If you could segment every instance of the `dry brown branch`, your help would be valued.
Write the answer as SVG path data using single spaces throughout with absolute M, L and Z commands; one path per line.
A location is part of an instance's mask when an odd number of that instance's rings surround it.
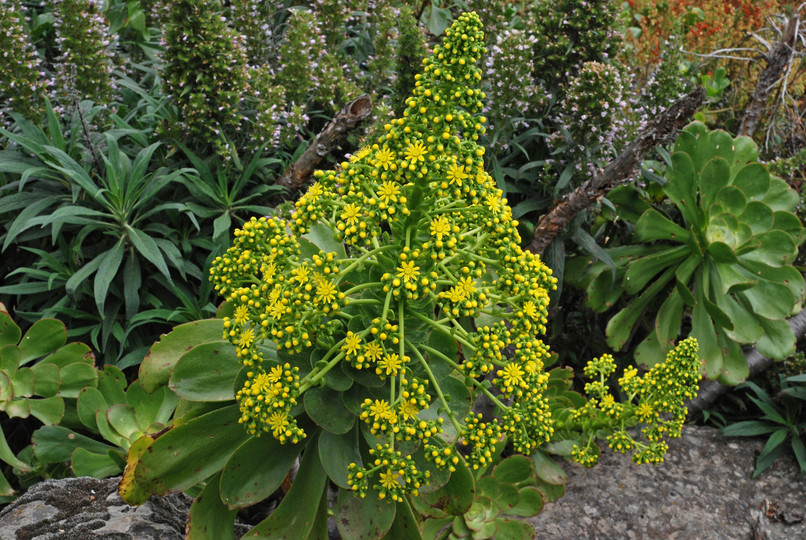
M 789 66 L 793 56 L 796 36 L 799 25 L 799 12 L 795 10 L 789 20 L 781 38 L 775 46 L 774 50 L 765 56 L 766 67 L 759 78 L 743 117 L 738 131 L 740 135 L 752 136 L 755 132 L 763 113 L 772 90 L 782 79 Z
M 715 381 L 706 381 L 700 385 L 700 387 L 697 397 L 685 403 L 690 415 L 701 411 L 712 404 L 717 398 L 728 391 L 731 387 Z M 755 347 L 745 352 L 749 370 L 749 378 L 756 376 L 773 365 L 774 361 L 761 355 Z M 797 340 L 799 340 L 806 336 L 806 308 L 789 320 L 790 327 Z
M 630 179 L 635 170 L 651 151 L 659 145 L 671 143 L 677 135 L 677 131 L 686 124 L 703 103 L 706 95 L 705 89 L 701 87 L 679 99 L 665 111 L 652 120 L 626 148 L 600 172 L 572 192 L 563 196 L 559 202 L 546 214 L 542 216 L 534 232 L 533 238 L 527 248 L 531 252 L 541 254 L 552 240 L 570 221 L 576 214 L 592 205 L 611 189 Z
M 292 192 L 301 188 L 324 158 L 343 142 L 348 132 L 354 129 L 364 120 L 369 117 L 372 111 L 372 101 L 368 95 L 362 95 L 344 106 L 324 128 L 300 157 L 281 174 L 276 183 L 287 188 Z

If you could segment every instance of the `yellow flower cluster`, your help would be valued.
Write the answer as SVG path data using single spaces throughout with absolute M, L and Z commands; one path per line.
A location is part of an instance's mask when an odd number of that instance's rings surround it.
M 232 314 L 225 321 L 225 336 L 233 343 L 250 374 L 238 396 L 244 425 L 254 434 L 266 430 L 283 442 L 304 438 L 291 410 L 305 391 L 317 384 L 354 413 L 374 457 L 368 464 L 351 464 L 349 484 L 362 496 L 372 486 L 381 498 L 397 499 L 418 489 L 429 477 L 414 466 L 413 456 L 400 451 L 415 441 L 432 465 L 452 472 L 462 461 L 476 468 L 488 466 L 503 437 L 508 438 L 517 452 L 529 452 L 551 438 L 554 428 L 546 393 L 549 378 L 543 368 L 550 351 L 535 335 L 546 330 L 549 291 L 557 286 L 551 271 L 536 256 L 521 249 L 516 220 L 495 181 L 484 169 L 484 151 L 476 142 L 484 130 L 478 62 L 484 52 L 481 24 L 475 12 L 459 17 L 425 64 L 402 116 L 389 122 L 380 138 L 334 170 L 315 172 L 316 182 L 296 203 L 288 222 L 275 217 L 250 220 L 236 235 L 232 248 L 214 262 L 211 274 L 217 289 L 227 298 Z M 468 411 L 474 399 L 482 393 L 496 405 L 498 419 L 486 421 Z M 277 363 L 263 344 L 269 339 L 277 345 Z M 351 402 L 345 389 L 364 386 Z M 448 340 L 448 347 L 439 346 L 436 334 Z
M 687 411 L 683 402 L 696 396 L 701 376 L 699 372 L 701 362 L 698 356 L 698 345 L 696 339 L 688 338 L 678 344 L 676 348 L 669 352 L 664 362 L 658 364 L 642 377 L 635 368 L 627 368 L 619 381 L 620 390 L 628 397 L 623 403 L 618 403 L 608 389 L 608 379 L 616 370 L 615 361 L 611 355 L 606 354 L 589 362 L 584 370 L 585 376 L 595 379 L 585 385 L 585 391 L 589 398 L 587 403 L 573 412 L 572 417 L 582 431 L 588 433 L 583 446 L 575 445 L 572 457 L 584 466 L 594 466 L 598 460 L 599 451 L 594 440 L 594 431 L 603 429 L 613 431 L 607 437 L 608 446 L 614 451 L 622 453 L 634 451 L 632 458 L 636 464 L 661 463 L 669 447 L 663 437 L 679 438 Z M 625 430 L 638 423 L 645 424 L 640 432 L 647 442 L 638 441 Z

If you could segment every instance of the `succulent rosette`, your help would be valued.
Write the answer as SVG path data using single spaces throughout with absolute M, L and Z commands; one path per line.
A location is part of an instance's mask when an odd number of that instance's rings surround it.
M 624 294 L 638 296 L 609 320 L 607 328 L 608 344 L 620 350 L 628 341 L 645 310 L 655 310 L 655 323 L 634 353 L 637 360 L 650 366 L 661 360 L 677 339 L 684 313 L 690 313 L 690 335 L 698 339 L 706 377 L 735 385 L 748 377 L 748 367 L 741 346 L 752 343 L 764 355 L 781 361 L 794 351 L 795 339 L 786 318 L 800 311 L 805 289 L 802 274 L 791 265 L 804 238 L 802 225 L 794 211 L 799 196 L 784 181 L 770 174 L 765 165 L 758 162 L 758 149 L 748 137 L 733 138 L 723 130 L 709 131 L 703 123 L 695 122 L 683 129 L 675 143 L 663 190 L 678 212 L 676 217 L 638 200 L 632 187 L 612 192 L 610 197 L 624 218 L 635 223 L 634 245 L 607 250 L 617 266 L 615 280 L 603 262 L 593 266 L 588 287 L 589 305 L 598 311 L 604 311 Z

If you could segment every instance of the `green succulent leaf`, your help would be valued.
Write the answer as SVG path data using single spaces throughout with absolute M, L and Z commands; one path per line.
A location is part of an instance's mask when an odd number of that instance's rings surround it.
M 223 321 L 219 319 L 206 319 L 176 326 L 169 334 L 162 336 L 161 340 L 153 345 L 141 364 L 139 372 L 139 379 L 145 390 L 151 392 L 160 386 L 168 384 L 172 371 L 182 356 L 194 347 L 208 343 L 219 343 L 226 342 L 223 338 Z
M 746 380 L 749 375 L 749 367 L 743 352 L 739 344 L 731 340 L 724 334 L 719 334 L 718 339 L 723 352 L 722 371 L 717 379 L 724 385 L 734 386 Z
M 675 268 L 669 268 L 650 285 L 636 300 L 613 316 L 607 324 L 606 331 L 608 345 L 615 350 L 620 350 L 628 340 L 634 326 L 638 319 L 649 304 L 672 278 L 674 274 Z
M 222 468 L 233 453 L 249 436 L 238 421 L 241 415 L 236 404 L 204 414 L 174 428 L 158 438 L 145 452 L 136 465 L 136 480 L 139 485 L 154 494 L 163 494 L 188 489 Z
M 19 341 L 22 334 L 20 329 L 12 319 L 8 312 L 4 311 L 0 311 L 0 347 L 3 347 L 7 345 L 12 345 L 16 346 Z
M 524 517 L 530 517 L 539 514 L 543 507 L 544 503 L 544 496 L 538 488 L 530 486 L 520 489 L 520 498 L 517 506 L 509 510 L 507 514 Z
M 75 362 L 67 365 L 60 370 L 60 383 L 58 395 L 65 398 L 76 398 L 81 390 L 87 387 L 95 387 L 98 382 L 98 372 L 93 365 L 79 362 Z
M 170 376 L 169 383 L 169 388 L 182 398 L 193 401 L 226 401 L 234 399 L 233 382 L 242 367 L 241 363 L 236 353 L 236 347 L 227 342 L 214 342 L 197 345 L 182 356 L 176 364 Z
M 121 455 L 116 459 L 111 455 L 113 450 L 103 454 L 91 451 L 83 447 L 79 447 L 74 450 L 70 461 L 73 474 L 77 477 L 87 476 L 95 478 L 105 478 L 118 475 L 122 472 L 123 468 L 118 461 L 125 458 Z
M 89 347 L 85 343 L 74 342 L 61 347 L 53 353 L 47 356 L 40 361 L 43 363 L 47 363 L 55 365 L 60 368 L 64 368 L 68 365 L 75 363 L 82 363 L 94 365 L 94 355 Z
M 679 209 L 684 218 L 686 225 L 699 227 L 702 223 L 697 207 L 697 191 L 696 180 L 699 176 L 695 168 L 695 164 L 689 154 L 678 152 L 674 152 L 671 157 L 672 163 L 667 173 L 668 181 L 663 187 L 664 191 Z
M 325 487 L 327 476 L 321 465 L 317 441 L 313 440 L 308 445 L 303 455 L 297 475 L 288 493 L 274 512 L 247 534 L 251 536 L 289 540 L 295 540 L 307 538 L 313 528 L 319 506 Z
M 186 524 L 186 540 L 195 540 L 219 539 L 224 540 L 234 539 L 234 523 L 238 509 L 230 509 L 223 503 L 219 494 L 219 481 L 221 477 L 220 471 L 208 480 L 204 488 L 192 503 Z
M 659 240 L 678 242 L 686 242 L 690 233 L 653 208 L 648 208 L 641 216 L 638 220 L 635 226 L 635 236 L 637 240 L 644 242 L 651 242 Z
M 344 434 L 351 430 L 355 422 L 356 416 L 345 407 L 341 393 L 325 388 L 312 388 L 305 392 L 303 400 L 306 412 L 314 422 L 325 430 L 335 434 Z
M 715 202 L 717 194 L 720 190 L 729 184 L 730 176 L 730 166 L 727 160 L 723 158 L 717 157 L 708 162 L 702 170 L 700 184 L 700 195 L 702 208 L 707 209 Z
M 99 411 L 106 411 L 110 406 L 106 401 L 100 391 L 96 388 L 92 387 L 88 387 L 79 392 L 76 404 L 77 414 L 82 424 L 93 432 L 97 432 L 98 428 L 96 420 L 96 413 Z
M 504 460 L 493 469 L 492 474 L 499 482 L 513 484 L 517 485 L 530 479 L 535 473 L 532 460 L 525 456 L 515 455 Z
M 32 325 L 19 342 L 19 347 L 23 354 L 19 365 L 24 365 L 36 359 L 46 355 L 56 350 L 65 344 L 67 339 L 67 332 L 63 323 L 55 319 L 41 319 Z
M 343 434 L 335 434 L 324 430 L 319 437 L 319 453 L 322 465 L 329 477 L 335 484 L 343 489 L 351 489 L 348 480 L 348 467 L 352 462 L 362 466 L 362 460 L 359 451 L 359 430 L 357 426 Z
M 268 434 L 258 437 L 252 437 L 246 440 L 232 455 L 223 468 L 220 483 L 220 498 L 231 509 L 247 507 L 266 499 L 280 486 L 289 473 L 295 461 L 305 446 L 306 441 L 295 444 L 283 444 Z M 268 461 L 265 456 L 272 456 Z
M 740 189 L 748 199 L 757 201 L 764 200 L 771 187 L 771 177 L 765 165 L 757 163 L 750 163 L 740 169 L 733 178 L 732 185 Z
M 350 490 L 340 489 L 334 511 L 337 516 L 336 525 L 343 538 L 348 539 L 383 539 L 391 527 L 396 515 L 396 505 L 390 504 L 375 497 L 359 497 Z
M 461 459 L 447 483 L 438 490 L 428 494 L 422 494 L 425 501 L 432 506 L 440 508 L 447 513 L 458 516 L 464 514 L 470 507 L 474 499 L 475 491 L 475 483 L 472 474 Z
M 783 360 L 795 352 L 796 340 L 789 323 L 785 320 L 773 320 L 762 317 L 758 317 L 757 319 L 764 332 L 764 336 L 756 342 L 756 348 L 763 356 L 777 360 Z
M 82 435 L 62 426 L 45 426 L 38 429 L 32 436 L 32 442 L 33 452 L 39 462 L 43 464 L 70 462 L 74 451 L 78 448 L 83 448 L 90 452 L 105 455 L 110 451 L 116 451 L 117 448 Z

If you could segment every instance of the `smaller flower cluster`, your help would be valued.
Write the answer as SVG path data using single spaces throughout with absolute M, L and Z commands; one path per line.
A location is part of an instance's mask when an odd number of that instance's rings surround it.
M 687 412 L 684 402 L 696 395 L 700 379 L 699 371 L 701 362 L 698 356 L 699 349 L 695 339 L 688 338 L 677 345 L 667 356 L 665 361 L 655 366 L 643 376 L 639 376 L 636 368 L 627 368 L 618 382 L 622 391 L 628 398 L 619 404 L 608 390 L 608 380 L 616 369 L 613 357 L 607 354 L 588 363 L 584 370 L 585 375 L 593 380 L 584 386 L 589 402 L 572 413 L 573 422 L 583 432 L 584 444 L 574 444 L 572 455 L 574 460 L 585 466 L 593 466 L 598 462 L 599 449 L 594 440 L 596 431 L 605 429 L 611 432 L 607 437 L 608 446 L 614 451 L 622 453 L 633 451 L 632 459 L 636 464 L 661 463 L 669 447 L 663 437 L 678 438 Z M 647 442 L 638 441 L 626 430 L 637 423 L 645 425 L 640 431 Z
M 287 363 L 283 365 L 275 365 L 265 372 L 262 365 L 247 373 L 247 380 L 236 395 L 242 415 L 239 421 L 250 434 L 258 435 L 262 432 L 269 432 L 281 443 L 290 442 L 294 445 L 307 436 L 297 424 L 296 420 L 290 413 L 291 408 L 296 405 L 300 386 L 299 369 Z
M 395 502 L 401 501 L 407 493 L 417 496 L 419 490 L 427 481 L 430 476 L 429 471 L 419 471 L 410 456 L 404 456 L 399 452 L 385 445 L 379 445 L 374 449 L 370 449 L 371 468 L 364 468 L 352 462 L 348 467 L 348 484 L 361 498 L 365 497 L 372 479 L 376 477 L 377 483 L 372 486 L 378 492 L 378 498 L 382 500 L 388 498 Z

